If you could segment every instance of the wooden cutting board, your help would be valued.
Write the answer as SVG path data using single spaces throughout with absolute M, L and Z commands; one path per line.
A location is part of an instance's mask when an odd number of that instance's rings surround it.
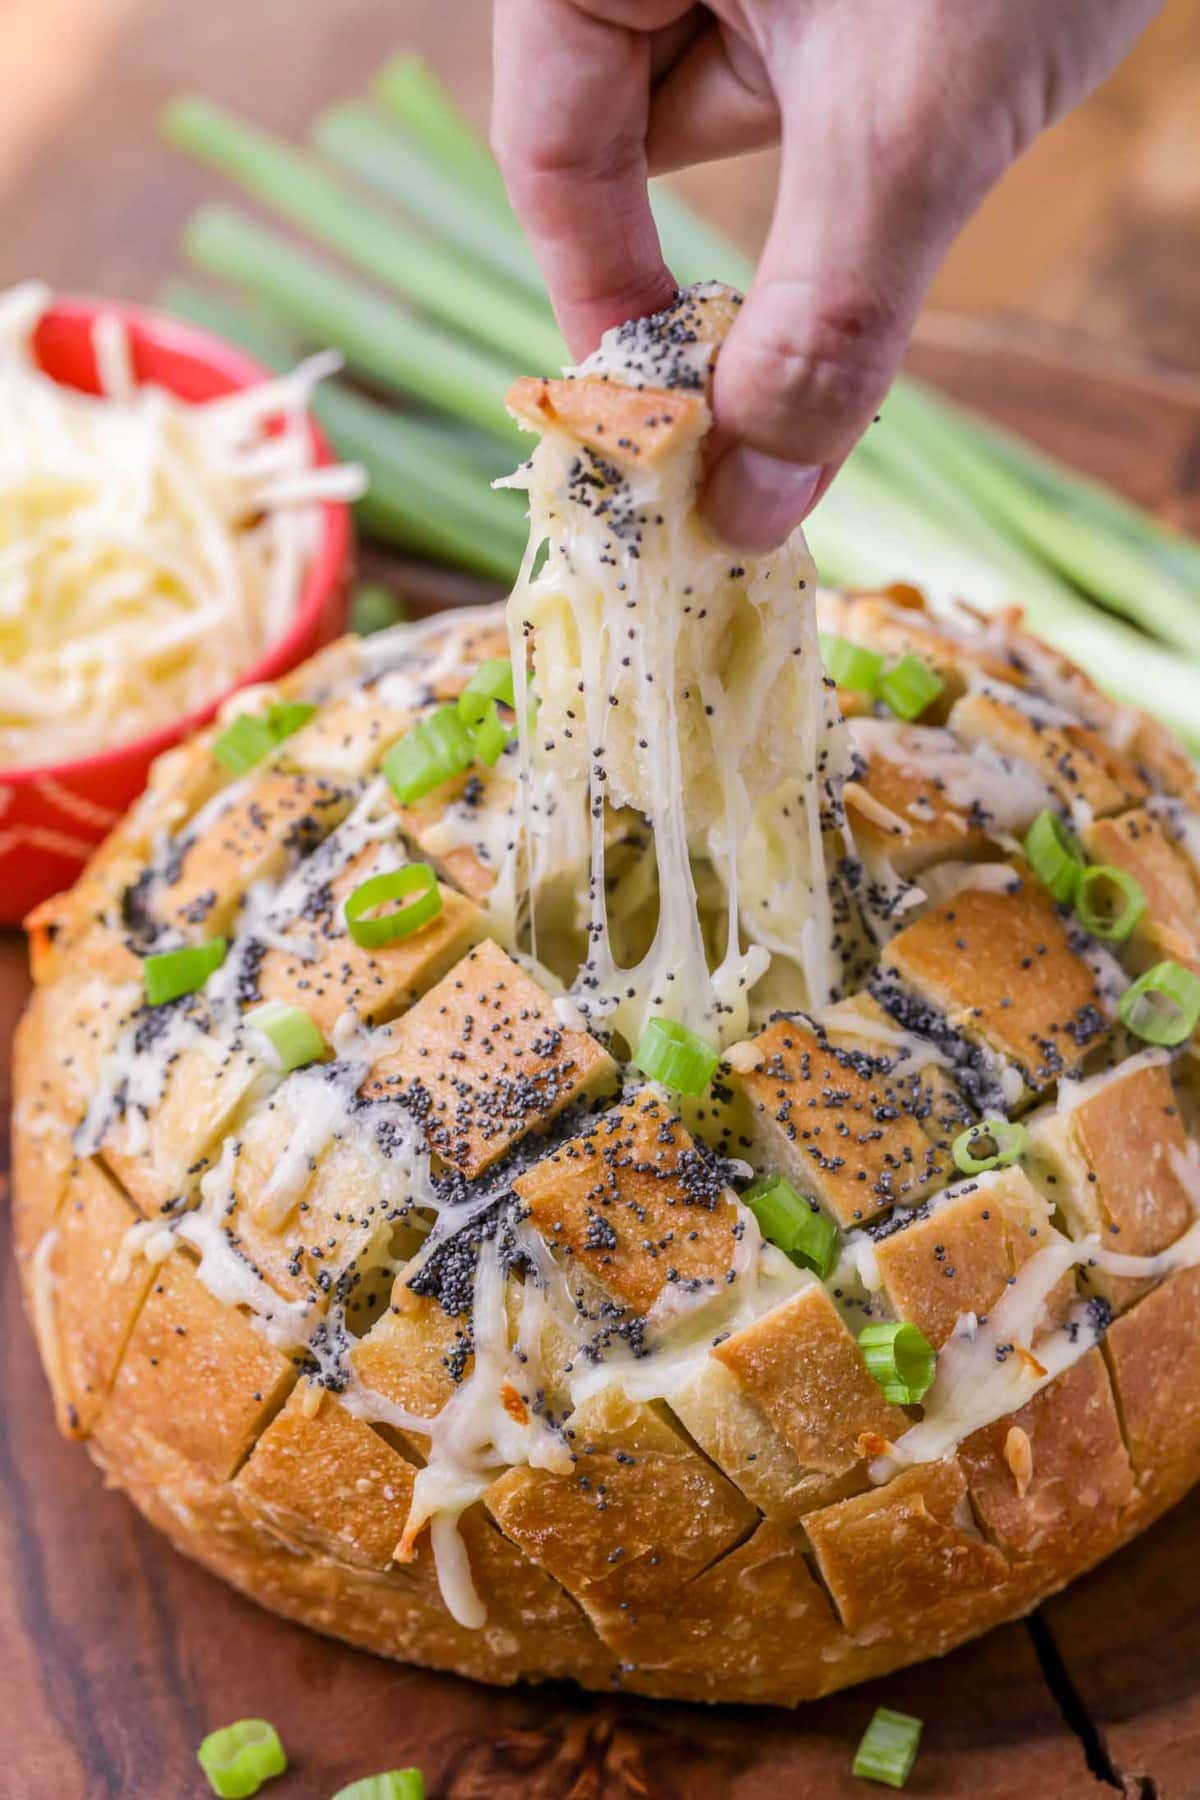
M 1080 1800 L 1121 1791 L 1151 1800 L 1200 1797 L 1200 1492 L 1147 1537 L 1024 1624 L 1010 1626 L 944 1660 L 793 1713 L 700 1709 L 578 1694 L 564 1687 L 503 1692 L 380 1662 L 271 1618 L 178 1556 L 101 1480 L 80 1449 L 59 1442 L 5 1242 L 0 1251 L 6 1330 L 0 1337 L 0 1800 L 190 1800 L 205 1793 L 193 1749 L 208 1728 L 254 1713 L 275 1721 L 293 1759 L 289 1775 L 265 1791 L 276 1800 L 323 1800 L 359 1774 L 417 1762 L 437 1800 L 833 1800 L 876 1792 L 850 1779 L 851 1752 L 875 1705 L 888 1704 L 926 1720 L 924 1746 L 909 1793 L 989 1800 Z M 0 282 L 36 270 L 60 284 L 148 298 L 169 268 L 178 220 L 207 183 L 153 150 L 150 124 L 159 102 L 186 78 L 276 124 L 295 125 L 323 99 L 351 90 L 390 47 L 397 27 L 391 9 L 363 0 L 305 8 L 310 27 L 271 71 L 238 52 L 238 22 L 222 9 L 160 0 L 90 102 L 8 206 L 0 246 Z M 924 326 L 913 364 L 946 387 L 1177 519 L 1200 524 L 1200 390 L 1014 332 L 935 319 Z M 8 1041 L 28 987 L 22 945 L 0 936 L 0 1119 L 8 1118 Z M 431 604 L 479 594 L 475 585 L 383 559 L 381 564 Z M 450 25 L 445 0 L 409 0 L 405 25 L 431 46 Z M 289 41 L 295 0 L 256 0 L 257 41 Z M 487 48 L 479 33 L 462 34 L 468 80 L 482 80 Z M 0 1134 L 0 1192 L 6 1181 L 7 1148 Z

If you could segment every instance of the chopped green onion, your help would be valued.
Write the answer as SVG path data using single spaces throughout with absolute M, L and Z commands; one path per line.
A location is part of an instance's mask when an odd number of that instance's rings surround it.
M 471 737 L 476 758 L 488 766 L 493 766 L 509 742 L 512 735 L 511 729 L 501 718 L 496 700 L 490 699 L 483 693 L 468 691 L 461 695 L 458 703 L 459 713 Z
M 361 947 L 376 948 L 415 933 L 442 913 L 442 902 L 434 869 L 428 863 L 416 862 L 370 878 L 358 886 L 345 901 L 344 914 L 349 935 Z M 376 917 L 366 917 L 377 907 L 393 900 L 407 903 Z
M 1028 1144 L 1028 1132 L 1023 1125 L 1000 1118 L 989 1118 L 959 1133 L 951 1147 L 955 1164 L 966 1175 L 973 1176 L 1010 1165 L 1018 1161 Z M 977 1155 L 989 1142 L 993 1149 Z
M 403 601 L 382 583 L 364 583 L 353 592 L 349 617 L 350 630 L 360 635 L 370 635 L 403 621 L 408 613 Z
M 936 1364 L 935 1350 L 917 1327 L 907 1322 L 881 1322 L 867 1325 L 857 1337 L 869 1371 L 890 1403 L 904 1405 L 918 1404 L 933 1382 Z
M 245 1015 L 245 1023 L 268 1038 L 278 1059 L 281 1070 L 286 1073 L 319 1059 L 325 1055 L 328 1046 L 312 1017 L 303 1008 L 276 1001 L 268 1001 Z
M 830 633 L 821 633 L 819 638 L 821 654 L 826 670 L 839 688 L 872 696 L 878 693 L 880 679 L 886 661 L 882 655 L 843 637 Z
M 262 714 L 238 714 L 213 742 L 213 755 L 235 774 L 242 775 L 305 724 L 316 711 L 315 705 L 298 702 L 281 702 L 270 705 Z
M 511 660 L 507 658 L 492 658 L 481 663 L 459 698 L 460 712 L 468 696 L 481 696 L 502 702 L 511 708 L 515 706 L 514 689 L 514 679 Z
M 203 944 L 148 956 L 143 964 L 145 993 L 148 1004 L 157 1006 L 201 989 L 211 974 L 223 964 L 227 951 L 227 940 L 223 937 L 217 937 Z
M 511 709 L 516 710 L 515 680 L 510 658 L 494 658 L 483 662 L 458 699 L 458 710 L 464 722 L 474 735 L 480 760 L 492 766 L 512 735 L 512 731 L 502 725 L 496 703 L 501 703 Z M 530 693 L 526 703 L 531 718 L 536 705 L 536 699 Z M 527 690 L 532 686 L 531 673 L 526 682 Z
M 944 684 L 940 676 L 921 657 L 909 652 L 878 678 L 878 694 L 893 713 L 904 720 L 914 720 L 921 715 L 943 690 Z
M 197 1751 L 197 1757 L 213 1793 L 225 1800 L 243 1800 L 258 1793 L 263 1782 L 285 1772 L 288 1765 L 281 1741 L 274 1727 L 265 1720 L 248 1718 L 211 1732 L 202 1741 Z
M 423 1775 L 418 1768 L 408 1768 L 362 1778 L 341 1789 L 333 1796 L 333 1800 L 424 1800 L 425 1790 Z
M 634 1065 L 645 1074 L 676 1092 L 691 1096 L 699 1096 L 706 1090 L 719 1061 L 718 1050 L 686 1028 L 663 1017 L 654 1017 L 645 1027 L 633 1058 Z
M 1126 939 L 1147 909 L 1147 901 L 1141 885 L 1131 873 L 1114 866 L 1098 864 L 1087 867 L 1080 876 L 1074 902 L 1077 916 L 1084 929 L 1095 937 L 1117 941 Z
M 315 704 L 304 702 L 279 702 L 268 706 L 266 717 L 276 743 L 280 743 L 297 731 L 313 717 L 317 709 Z
M 243 714 L 238 714 L 213 742 L 213 753 L 217 760 L 237 775 L 244 774 L 275 747 L 275 741 L 264 715 Z
M 922 1721 L 912 1716 L 881 1707 L 877 1708 L 859 1744 L 852 1767 L 852 1774 L 857 1778 L 875 1781 L 897 1789 L 904 1787 L 915 1762 L 923 1726 Z
M 1144 974 L 1127 989 L 1118 1002 L 1118 1013 L 1122 1023 L 1135 1035 L 1147 1042 L 1164 1047 L 1173 1047 L 1188 1039 L 1200 1020 L 1200 978 L 1175 961 L 1162 961 Z
M 787 1180 L 776 1177 L 764 1177 L 754 1183 L 741 1197 L 754 1215 L 764 1236 L 800 1265 L 810 1268 L 824 1281 L 838 1259 L 839 1231 L 831 1220 L 798 1194 Z
M 383 760 L 383 772 L 393 792 L 402 805 L 410 805 L 470 766 L 476 754 L 473 741 L 454 704 L 447 704 L 440 707 L 391 746 Z
M 1024 840 L 1025 852 L 1033 872 L 1055 900 L 1065 905 L 1073 900 L 1086 864 L 1083 852 L 1078 840 L 1059 814 L 1045 808 L 1037 815 Z

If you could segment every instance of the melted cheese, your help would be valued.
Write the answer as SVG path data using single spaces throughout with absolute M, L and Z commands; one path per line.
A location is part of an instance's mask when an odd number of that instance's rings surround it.
M 104 393 L 96 398 L 59 385 L 38 370 L 32 336 L 50 298 L 48 289 L 30 283 L 0 297 L 0 688 L 0 767 L 56 761 L 122 742 L 197 709 L 226 687 L 287 628 L 320 530 L 317 500 L 357 498 L 365 485 L 358 469 L 314 469 L 304 418 L 313 385 L 337 360 L 315 358 L 286 378 L 203 404 L 183 403 L 161 388 L 136 386 L 123 325 L 113 314 L 98 319 L 93 337 Z
M 1174 1157 L 1175 1172 L 1186 1187 L 1199 1216 L 1175 1244 L 1155 1255 L 1143 1256 L 1110 1251 L 1096 1234 L 1075 1242 L 1059 1236 L 1029 1258 L 1015 1274 L 1003 1296 L 983 1322 L 973 1314 L 961 1315 L 952 1336 L 939 1352 L 936 1378 L 923 1403 L 924 1418 L 901 1436 L 871 1468 L 873 1480 L 888 1481 L 902 1466 L 944 1459 L 966 1437 L 1018 1409 L 1101 1340 L 1107 1322 L 1088 1301 L 1077 1302 L 1064 1324 L 1039 1336 L 1047 1298 L 1063 1275 L 1077 1265 L 1093 1266 L 1115 1276 L 1155 1280 L 1200 1262 L 1200 1161 L 1192 1144 L 1187 1158 Z
M 823 849 L 823 828 L 842 823 L 840 786 L 849 762 L 834 699 L 823 677 L 814 613 L 815 571 L 799 531 L 772 555 L 738 558 L 710 536 L 695 506 L 701 451 L 698 437 L 661 463 L 619 469 L 552 426 L 511 484 L 528 488 L 531 544 L 508 608 L 515 666 L 524 664 L 526 635 L 532 630 L 539 711 L 533 730 L 521 722 L 521 774 L 535 930 L 539 892 L 565 876 L 589 894 L 588 954 L 572 990 L 581 1010 L 636 1044 L 647 1018 L 661 1012 L 721 1045 L 745 1034 L 750 993 L 775 954 L 794 964 L 800 998 L 817 1005 L 830 997 L 838 972 Z M 577 373 L 640 387 L 653 366 L 658 380 L 695 387 L 716 355 L 712 346 L 672 329 L 722 292 L 714 284 L 683 296 L 670 314 L 606 336 L 599 353 Z M 650 947 L 634 967 L 621 967 L 613 950 L 608 905 L 606 816 L 622 806 L 650 823 L 658 889 L 658 924 Z M 701 859 L 716 871 L 725 897 L 724 947 L 711 967 L 694 868 Z

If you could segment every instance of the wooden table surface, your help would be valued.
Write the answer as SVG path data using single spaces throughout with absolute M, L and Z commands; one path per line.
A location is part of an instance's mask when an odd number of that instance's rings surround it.
M 342 1783 L 375 1769 L 420 1762 L 435 1800 L 727 1800 L 833 1800 L 871 1792 L 848 1776 L 852 1747 L 876 1704 L 885 1703 L 927 1720 L 913 1795 L 1065 1800 L 1122 1792 L 1152 1800 L 1200 1797 L 1200 1602 L 1195 1583 L 1200 1493 L 1149 1535 L 1024 1624 L 1010 1626 L 944 1660 L 790 1714 L 693 1709 L 547 1689 L 503 1692 L 378 1662 L 267 1616 L 171 1551 L 97 1475 L 78 1448 L 59 1442 L 5 1245 L 0 1270 L 9 1329 L 0 1338 L 0 1684 L 4 1717 L 0 1800 L 187 1800 L 204 1792 L 192 1752 L 206 1729 L 248 1712 L 274 1719 L 293 1757 L 293 1772 L 266 1791 L 282 1800 L 325 1800 Z M 0 282 L 37 269 L 58 282 L 146 296 L 168 270 L 179 218 L 207 184 L 154 147 L 150 122 L 164 95 L 189 80 L 276 124 L 295 127 L 322 101 L 354 88 L 403 33 L 427 47 L 479 112 L 487 65 L 480 4 L 423 0 L 392 7 L 357 0 L 307 0 L 304 33 L 295 33 L 296 0 L 202 9 L 178 0 L 2 0 L 0 66 L 35 8 L 52 26 L 60 66 L 50 87 L 24 83 L 17 108 L 0 115 L 0 186 L 10 178 L 0 249 Z M 1182 522 L 1200 526 L 1200 387 L 1164 370 L 1149 375 L 1131 343 L 1097 354 L 1052 330 L 1085 318 L 1032 245 L 1030 266 L 1044 274 L 1041 332 L 930 318 L 914 360 L 922 372 Z M 1200 4 L 1176 0 L 1143 51 L 1142 92 L 1155 69 L 1177 105 L 1189 82 L 1183 49 L 1200 43 Z M 1182 300 L 1114 280 L 1107 323 L 1154 313 L 1161 355 L 1187 361 Z M 0 936 L 0 1046 L 6 1046 L 27 988 L 22 946 Z M 763 215 L 766 171 L 758 161 L 721 172 L 720 205 Z M 1105 243 L 1105 206 L 1080 193 L 1095 255 Z M 1131 122 L 1138 109 L 1129 87 L 1099 102 Z M 46 62 L 41 33 L 23 39 L 27 73 Z M 287 44 L 265 82 L 256 44 Z M 8 1117 L 8 1058 L 0 1054 L 0 1117 Z M 1008 305 L 1021 301 L 1011 282 L 983 290 Z M 64 125 L 63 94 L 81 107 Z M 8 1162 L 0 1140 L 0 1188 Z

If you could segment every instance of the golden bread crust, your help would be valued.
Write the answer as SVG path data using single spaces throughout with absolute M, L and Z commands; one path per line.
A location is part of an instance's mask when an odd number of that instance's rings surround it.
M 1195 1217 L 1195 1152 L 1181 1063 L 1124 1041 L 1078 933 L 982 813 L 969 818 L 920 763 L 920 736 L 860 770 L 857 827 L 901 877 L 970 861 L 975 875 L 897 917 L 866 982 L 821 1017 L 770 1017 L 722 1071 L 732 1153 L 785 1175 L 854 1249 L 824 1283 L 771 1254 L 757 1299 L 725 1326 L 713 1308 L 758 1252 L 735 1176 L 655 1087 L 616 1091 L 617 1069 L 605 1046 L 490 934 L 497 865 L 461 832 L 463 804 L 513 804 L 498 772 L 391 813 L 411 853 L 435 864 L 444 909 L 430 932 L 364 951 L 344 931 L 344 899 L 378 864 L 367 795 L 389 743 L 505 643 L 490 617 L 415 639 L 405 664 L 438 672 L 417 696 L 339 644 L 277 690 L 315 702 L 318 714 L 241 783 L 214 762 L 211 733 L 171 755 L 77 886 L 30 920 L 36 991 L 16 1039 L 15 1211 L 22 1282 L 60 1423 L 181 1549 L 267 1607 L 377 1652 L 495 1682 L 562 1678 L 667 1698 L 795 1703 L 934 1653 L 1027 1610 L 1145 1526 L 1200 1476 L 1200 1403 L 1189 1375 L 1200 1339 L 1200 1269 L 1165 1262 L 1137 1278 L 1084 1264 L 1053 1284 L 1035 1334 L 1095 1306 L 1096 1340 L 1014 1411 L 965 1432 L 939 1462 L 885 1463 L 920 1413 L 884 1400 L 855 1337 L 866 1318 L 904 1318 L 942 1349 L 969 1316 L 984 1322 L 1043 1248 L 1092 1235 L 1119 1252 L 1169 1256 Z M 1087 799 L 1089 854 L 1137 875 L 1155 916 L 1121 952 L 1129 972 L 1162 953 L 1189 960 L 1199 884 L 1179 812 L 1193 793 L 1187 760 L 1149 724 L 1109 743 L 1107 706 L 1080 682 L 1081 724 L 1029 731 L 1041 656 L 1014 624 L 976 646 L 897 592 L 840 601 L 839 631 L 935 661 L 948 686 L 921 730 L 1035 765 L 1051 791 Z M 500 1454 L 461 1503 L 456 1529 L 484 1623 L 464 1624 L 448 1603 L 428 1532 L 407 1532 L 411 1505 L 437 1472 L 444 1416 L 493 1356 L 421 1192 L 488 1217 L 499 1196 L 537 1237 L 543 1311 L 522 1248 L 482 1222 L 469 1240 L 473 1260 L 492 1247 L 504 1295 L 492 1326 L 524 1360 L 498 1397 L 512 1431 L 554 1454 Z M 235 971 L 235 1008 L 277 999 L 308 1009 L 338 1056 L 280 1080 L 249 1033 L 221 1033 L 194 997 L 154 1013 L 142 1004 L 141 960 L 165 928 L 190 941 L 261 934 Z M 700 398 L 583 381 L 517 384 L 513 409 L 614 458 L 673 455 L 704 409 Z M 962 1181 L 949 1145 L 1003 1087 L 1030 1130 L 1023 1166 Z M 699 1352 L 646 1399 L 643 1335 L 693 1308 L 701 1323 Z M 323 874 L 283 922 L 246 908 L 248 889 L 274 892 L 308 866 Z M 929 1054 L 907 1065 L 894 1051 L 898 1022 L 916 1018 Z M 558 1292 L 578 1309 L 570 1329 L 549 1301 Z

